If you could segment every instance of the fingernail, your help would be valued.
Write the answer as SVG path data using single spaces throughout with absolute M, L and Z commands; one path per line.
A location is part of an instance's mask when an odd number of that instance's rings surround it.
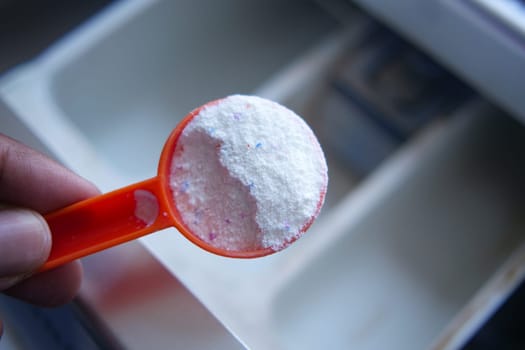
M 51 243 L 51 238 L 48 226 L 43 218 L 35 212 L 23 209 L 5 209 L 0 211 L 0 278 L 18 279 L 20 275 L 26 275 L 37 268 L 44 263 L 49 254 Z

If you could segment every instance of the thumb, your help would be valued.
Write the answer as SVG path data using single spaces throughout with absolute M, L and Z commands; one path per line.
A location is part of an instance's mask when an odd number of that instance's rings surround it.
M 50 251 L 51 245 L 51 237 L 49 229 L 43 217 L 31 210 L 14 208 L 0 209 L 0 291 L 4 290 L 12 286 L 31 274 L 35 270 L 46 261 Z

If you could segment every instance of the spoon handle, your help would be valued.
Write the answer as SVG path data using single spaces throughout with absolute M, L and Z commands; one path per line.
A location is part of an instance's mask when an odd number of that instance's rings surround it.
M 160 178 L 156 177 L 150 179 L 104 194 L 76 203 L 48 214 L 44 216 L 50 228 L 52 237 L 52 246 L 50 254 L 45 264 L 41 267 L 40 271 L 48 270 L 82 257 L 173 225 L 167 213 L 165 195 L 162 190 Z

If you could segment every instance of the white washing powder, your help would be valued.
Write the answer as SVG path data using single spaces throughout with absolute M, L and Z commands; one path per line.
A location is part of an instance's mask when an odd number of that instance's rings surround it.
M 274 102 L 255 96 L 233 95 L 205 107 L 187 124 L 177 143 L 172 162 L 170 184 L 176 206 L 186 227 L 204 241 L 216 247 L 231 251 L 251 251 L 269 247 L 274 250 L 282 249 L 301 235 L 318 214 L 323 203 L 328 181 L 326 161 L 317 139 L 304 121 L 292 111 Z
M 159 211 L 159 205 L 156 196 L 152 193 L 146 190 L 139 189 L 134 191 L 135 207 L 135 217 L 144 223 L 147 227 L 152 225 L 155 221 L 158 215 Z

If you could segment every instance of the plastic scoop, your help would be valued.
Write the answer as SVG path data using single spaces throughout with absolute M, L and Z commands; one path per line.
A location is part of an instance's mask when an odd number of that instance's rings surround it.
M 193 243 L 212 253 L 223 256 L 237 258 L 251 258 L 260 257 L 276 252 L 274 247 L 264 247 L 247 250 L 227 250 L 213 245 L 197 236 L 185 224 L 175 203 L 176 199 L 170 186 L 170 173 L 178 140 L 188 123 L 206 107 L 212 106 L 223 100 L 217 100 L 208 103 L 189 113 L 170 134 L 161 153 L 157 175 L 150 179 L 98 196 L 77 203 L 44 216 L 52 233 L 52 248 L 48 260 L 40 270 L 48 270 L 70 261 L 140 237 L 165 228 L 174 227 Z M 322 205 L 326 188 L 321 191 L 316 214 L 301 227 L 301 232 L 305 232 L 313 222 Z M 293 243 L 295 237 L 285 244 Z

